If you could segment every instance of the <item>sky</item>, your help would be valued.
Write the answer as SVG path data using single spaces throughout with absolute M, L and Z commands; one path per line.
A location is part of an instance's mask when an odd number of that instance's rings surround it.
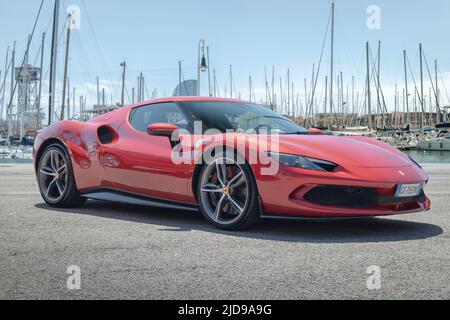
M 64 20 L 66 15 L 65 8 L 72 5 L 79 6 L 81 28 L 72 32 L 69 72 L 71 86 L 77 88 L 77 94 L 90 95 L 89 102 L 94 103 L 96 75 L 100 77 L 102 87 L 106 88 L 108 101 L 118 102 L 120 98 L 121 61 L 127 61 L 127 100 L 131 99 L 131 88 L 136 86 L 139 71 L 145 75 L 149 96 L 156 88 L 158 96 L 170 96 L 178 83 L 178 61 L 182 61 L 184 79 L 195 79 L 199 39 L 205 39 L 211 51 L 211 68 L 216 70 L 219 89 L 222 94 L 229 89 L 229 69 L 232 64 L 236 92 L 248 99 L 249 75 L 253 78 L 257 99 L 264 97 L 264 68 L 275 66 L 277 82 L 281 76 L 285 84 L 288 67 L 294 85 L 300 96 L 304 96 L 304 79 L 311 81 L 313 64 L 318 65 L 330 12 L 331 0 L 308 1 L 300 0 L 232 0 L 225 1 L 208 0 L 167 0 L 163 1 L 147 0 L 62 0 L 60 27 L 61 36 L 58 48 L 58 92 L 62 90 L 63 61 L 65 40 Z M 418 45 L 423 42 L 425 55 L 432 69 L 437 58 L 443 83 L 450 93 L 450 18 L 450 1 L 446 0 L 369 0 L 336 0 L 335 43 L 335 75 L 342 71 L 346 87 L 354 75 L 357 89 L 363 92 L 366 73 L 365 42 L 369 41 L 372 51 L 376 56 L 378 41 L 381 41 L 381 81 L 387 96 L 391 101 L 395 84 L 403 88 L 403 49 L 407 51 L 414 77 L 418 82 L 419 60 Z M 17 40 L 18 61 L 22 59 L 28 34 L 31 33 L 41 0 L 0 0 L 0 70 L 4 71 L 4 63 L 7 47 Z M 37 61 L 43 31 L 47 33 L 45 46 L 44 81 L 48 83 L 48 71 L 53 0 L 46 0 L 31 44 L 30 61 Z M 330 67 L 329 32 L 319 75 L 318 92 L 322 87 Z M 367 23 L 371 15 L 367 8 L 374 5 L 380 9 L 380 29 L 369 29 Z M 206 89 L 205 75 L 201 86 Z M 442 88 L 442 99 L 448 99 Z M 202 89 L 202 96 L 208 93 Z

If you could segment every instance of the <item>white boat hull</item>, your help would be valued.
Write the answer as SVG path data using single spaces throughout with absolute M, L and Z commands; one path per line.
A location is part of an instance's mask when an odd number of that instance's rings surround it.
M 423 141 L 419 142 L 418 147 L 419 150 L 432 151 L 450 151 L 450 140 L 448 139 L 440 139 L 442 140 L 437 140 Z

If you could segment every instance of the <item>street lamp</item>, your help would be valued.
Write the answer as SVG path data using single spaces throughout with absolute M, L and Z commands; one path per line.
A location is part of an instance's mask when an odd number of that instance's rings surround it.
M 203 56 L 201 62 L 200 68 L 201 72 L 206 72 L 208 70 L 208 66 L 206 60 L 206 58 L 203 53 Z
M 201 90 L 200 91 L 201 75 L 202 71 L 203 73 L 207 71 L 208 67 L 205 55 L 205 40 L 201 39 L 199 42 L 198 53 L 198 68 L 197 87 L 197 96 L 200 96 Z

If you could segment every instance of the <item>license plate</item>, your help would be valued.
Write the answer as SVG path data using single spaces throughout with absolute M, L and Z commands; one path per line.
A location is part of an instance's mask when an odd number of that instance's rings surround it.
M 422 191 L 423 186 L 424 185 L 420 183 L 418 184 L 402 184 L 398 186 L 398 188 L 396 196 L 401 198 L 408 197 L 414 197 L 419 196 Z

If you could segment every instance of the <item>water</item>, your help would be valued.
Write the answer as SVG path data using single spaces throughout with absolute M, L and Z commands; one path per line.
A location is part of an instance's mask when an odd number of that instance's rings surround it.
M 450 151 L 426 151 L 412 150 L 410 151 L 403 151 L 407 154 L 413 158 L 416 162 L 421 163 L 450 163 Z
M 29 159 L 18 159 L 4 158 L 0 158 L 0 164 L 31 164 L 33 161 Z

